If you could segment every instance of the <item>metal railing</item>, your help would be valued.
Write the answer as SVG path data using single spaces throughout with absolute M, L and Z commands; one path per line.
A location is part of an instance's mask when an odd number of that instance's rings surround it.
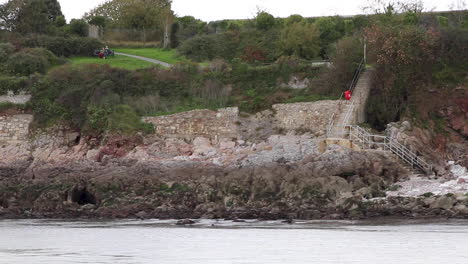
M 332 118 L 329 124 L 329 126 L 327 130 L 327 136 L 328 138 L 339 137 L 344 137 L 346 134 L 345 128 L 350 124 L 350 120 L 354 112 L 354 108 L 355 108 L 354 102 L 349 103 L 351 104 L 345 104 L 345 107 L 347 107 L 347 109 L 345 109 L 344 117 L 342 120 L 338 120 L 339 124 L 335 126 L 335 120 L 336 119 Z
M 373 135 L 369 133 L 365 130 L 358 126 L 347 126 L 344 130 L 348 132 L 349 140 L 358 145 L 364 149 L 371 149 L 380 147 L 383 151 L 388 151 L 394 154 L 399 158 L 408 164 L 413 168 L 418 169 L 426 173 L 432 173 L 432 166 L 425 161 L 399 142 L 389 137 L 378 135 Z
M 364 69 L 365 67 L 365 62 L 364 58 L 363 58 L 358 66 L 357 70 L 356 70 L 352 80 L 351 82 L 348 90 L 352 92 L 354 91 L 354 89 L 356 86 L 359 79 L 360 75 Z

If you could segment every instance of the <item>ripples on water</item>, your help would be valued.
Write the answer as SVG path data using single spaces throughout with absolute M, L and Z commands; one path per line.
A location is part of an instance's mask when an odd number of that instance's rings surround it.
M 339 263 L 420 264 L 443 264 L 468 263 L 468 221 L 434 221 L 430 222 L 404 221 L 375 222 L 331 221 L 310 221 L 298 222 L 292 225 L 284 224 L 279 221 L 247 221 L 243 223 L 234 223 L 230 221 L 201 220 L 191 227 L 178 227 L 173 220 L 122 221 L 102 222 L 93 221 L 11 220 L 0 222 L 0 263 L 48 264 L 63 263 L 124 263 L 128 264 L 153 263 L 170 264 L 174 263 L 211 264 L 237 263 L 241 264 L 262 263 L 268 264 L 281 263 Z

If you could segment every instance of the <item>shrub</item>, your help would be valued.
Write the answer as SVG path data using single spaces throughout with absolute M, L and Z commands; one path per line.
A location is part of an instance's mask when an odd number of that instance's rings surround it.
M 9 57 L 6 63 L 6 67 L 7 71 L 13 74 L 19 75 L 28 76 L 34 73 L 38 73 L 45 74 L 50 65 L 46 57 L 41 56 L 37 56 L 23 51 L 21 51 Z
M 54 53 L 55 55 L 60 56 L 68 57 L 73 56 L 91 56 L 96 49 L 102 48 L 105 45 L 97 39 L 89 38 L 72 37 L 72 38 L 57 37 L 42 35 L 31 37 L 25 41 L 25 47 L 42 47 L 47 49 Z
M 276 21 L 274 17 L 270 14 L 266 12 L 263 11 L 258 13 L 255 19 L 256 27 L 257 29 L 266 31 L 274 27 L 276 23 Z
M 13 45 L 9 43 L 0 43 L 0 62 L 5 62 L 8 58 L 14 51 L 15 49 Z
M 87 37 L 88 35 L 88 24 L 82 19 L 72 19 L 70 23 L 69 28 L 70 33 L 71 33 L 80 37 Z
M 108 130 L 113 132 L 117 132 L 127 134 L 131 134 L 138 131 L 141 131 L 149 133 L 153 132 L 154 128 L 151 124 L 142 123 L 141 119 L 132 108 L 127 105 L 117 105 L 109 115 L 108 120 Z
M 58 65 L 66 63 L 64 59 L 61 59 L 56 56 L 50 51 L 48 49 L 42 48 L 26 48 L 22 50 L 24 52 L 38 57 L 42 57 L 46 59 L 51 66 L 54 65 Z
M 178 51 L 181 55 L 185 56 L 188 58 L 196 61 L 211 60 L 219 56 L 222 52 L 222 48 L 219 42 L 219 37 L 216 35 L 204 35 L 200 36 L 197 36 L 184 42 L 179 48 Z
M 27 77 L 2 76 L 0 76 L 0 94 L 5 94 L 9 91 L 11 91 L 15 93 L 19 93 L 21 91 L 29 91 L 33 83 L 33 80 Z

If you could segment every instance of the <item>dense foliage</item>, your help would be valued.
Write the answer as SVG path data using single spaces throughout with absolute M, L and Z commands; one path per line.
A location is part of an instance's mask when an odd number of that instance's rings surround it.
M 97 132 L 110 130 L 122 132 L 135 132 L 146 128 L 138 122 L 140 116 L 174 112 L 196 108 L 213 108 L 238 105 L 245 111 L 256 111 L 268 108 L 273 104 L 290 100 L 294 101 L 320 99 L 310 90 L 296 91 L 282 87 L 280 80 L 287 82 L 292 74 L 302 74 L 306 77 L 313 77 L 318 69 L 286 60 L 282 63 L 270 66 L 253 67 L 243 63 L 237 63 L 232 66 L 220 61 L 203 70 L 192 64 L 182 64 L 172 69 L 150 69 L 131 71 L 95 65 L 77 66 L 62 66 L 51 71 L 45 78 L 35 85 L 32 104 L 37 125 L 47 125 L 58 120 L 67 122 L 74 128 Z
M 462 20 L 447 19 L 441 19 L 441 15 L 436 16 L 408 12 L 403 14 L 387 14 L 375 17 L 376 21 L 373 26 L 366 29 L 365 35 L 369 45 L 369 58 L 376 68 L 376 77 L 368 111 L 371 124 L 380 129 L 384 129 L 387 123 L 398 120 L 404 115 L 413 114 L 418 107 L 417 98 L 425 95 L 429 89 L 453 88 L 458 84 L 464 82 L 468 72 L 468 25 Z M 464 17 L 468 19 L 468 12 L 464 11 Z M 424 112 L 418 108 L 419 113 Z

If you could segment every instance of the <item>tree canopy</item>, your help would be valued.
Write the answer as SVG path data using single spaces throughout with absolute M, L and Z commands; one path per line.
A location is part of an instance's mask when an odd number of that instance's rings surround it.
M 59 2 L 56 0 L 9 0 L 8 2 L 0 5 L 0 26 L 6 29 L 22 33 L 50 33 L 53 29 L 55 27 L 63 25 L 63 16 Z

